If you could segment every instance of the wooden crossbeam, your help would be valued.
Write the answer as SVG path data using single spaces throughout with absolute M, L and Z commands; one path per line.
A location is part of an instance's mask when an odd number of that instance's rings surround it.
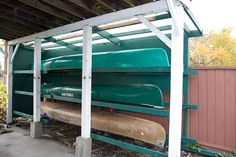
M 81 13 L 80 11 L 69 4 L 67 3 L 69 2 L 65 3 L 64 1 L 59 0 L 55 1 L 47 0 L 43 0 L 43 2 L 44 2 L 51 5 L 55 7 L 71 14 L 77 17 L 82 19 L 86 19 L 86 16 Z
M 131 0 L 123 0 L 132 7 L 135 6 L 135 3 Z
M 21 24 L 32 28 L 33 29 L 38 30 L 36 31 L 40 31 L 44 30 L 44 28 L 32 22 L 30 22 L 26 20 L 19 18 L 15 17 L 17 16 L 9 15 L 11 14 L 6 15 L 5 12 L 0 11 L 0 14 L 2 14 L 2 16 L 0 16 L 0 19 L 3 19 L 7 21 L 12 21 L 12 22 Z
M 37 24 L 41 26 L 45 29 L 56 27 L 57 25 L 47 21 L 48 22 L 44 22 L 46 21 L 39 18 L 35 18 L 34 16 L 27 14 L 26 14 L 23 12 L 14 8 L 6 6 L 7 5 L 0 4 L 0 10 L 6 12 L 4 13 L 9 14 L 17 17 L 18 18 L 26 20 L 30 22 L 36 23 Z
M 1 31 L 14 35 L 20 36 L 24 36 L 28 34 L 22 31 L 18 31 L 14 29 L 8 28 L 10 27 L 5 27 L 2 25 L 0 25 L 0 27 Z
M 7 39 L 5 40 L 14 39 L 18 37 L 18 36 L 8 34 L 0 31 L 0 39 Z
M 38 9 L 52 15 L 67 21 L 70 22 L 77 21 L 80 20 L 76 17 L 74 17 L 64 12 L 60 11 L 54 7 L 51 6 L 41 2 L 42 1 L 34 0 L 18 0 L 21 2 L 26 4 L 30 6 Z
M 130 25 L 134 25 L 140 23 L 140 21 L 139 20 L 134 18 L 134 19 L 123 21 L 125 22 L 113 23 L 107 24 L 100 27 L 101 28 L 105 30 L 110 29 L 121 27 Z M 172 16 L 168 13 L 166 13 L 164 14 L 151 17 L 147 17 L 148 20 L 151 21 L 161 20 L 170 18 Z
M 44 39 L 49 42 L 53 42 L 61 46 L 64 46 L 72 50 L 77 51 L 82 50 L 81 47 L 78 47 L 74 45 L 69 44 L 61 40 L 57 40 L 51 37 L 46 38 Z
M 94 33 L 95 32 L 104 38 L 108 40 L 114 44 L 116 45 L 120 45 L 121 43 L 121 41 L 117 38 L 112 35 L 106 31 L 96 26 L 94 26 L 93 29 Z
M 117 7 L 116 9 L 115 7 L 104 0 L 95 0 L 98 2 L 112 11 L 117 11 Z
M 2 30 L 0 30 L 0 34 L 5 36 L 12 37 L 12 38 L 19 37 L 19 35 L 15 35 L 4 31 Z
M 63 25 L 67 23 L 66 21 L 60 18 L 58 18 L 50 14 L 44 12 L 35 8 L 29 6 L 23 3 L 16 1 L 0 1 L 0 3 L 1 3 L 10 7 L 14 8 L 30 15 L 32 15 L 38 18 L 40 18 L 44 20 L 46 21 L 44 22 L 50 22 L 56 24 L 58 26 Z
M 22 31 L 26 33 L 27 34 L 31 34 L 37 32 L 36 30 L 24 25 L 19 24 L 11 21 L 7 21 L 4 19 L 0 19 L 0 22 L 2 26 L 7 27 L 13 29 L 15 29 L 17 31 Z
M 92 13 L 96 15 L 100 15 L 104 13 L 105 12 L 103 12 L 97 8 L 96 7 L 92 7 L 87 4 L 81 0 L 70 0 L 71 2 L 81 7 L 82 8 L 83 8 Z

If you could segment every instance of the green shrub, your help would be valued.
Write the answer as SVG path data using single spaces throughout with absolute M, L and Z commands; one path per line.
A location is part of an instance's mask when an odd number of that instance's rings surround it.
M 5 120 L 6 116 L 6 107 L 7 95 L 5 86 L 1 83 L 0 86 L 0 122 L 5 122 L 6 118 Z

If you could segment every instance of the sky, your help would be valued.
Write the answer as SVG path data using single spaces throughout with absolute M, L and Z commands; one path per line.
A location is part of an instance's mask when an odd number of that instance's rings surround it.
M 192 0 L 189 5 L 191 6 L 189 6 L 195 17 L 198 21 L 204 30 L 205 33 L 210 32 L 208 31 L 214 30 L 216 31 L 221 29 L 225 27 L 229 27 L 233 28 L 232 36 L 236 38 L 236 0 Z

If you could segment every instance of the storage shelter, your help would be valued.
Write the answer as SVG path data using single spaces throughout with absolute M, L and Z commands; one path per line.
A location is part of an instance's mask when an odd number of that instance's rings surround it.
M 81 100 L 64 97 L 58 97 L 54 99 L 81 103 L 82 109 L 81 115 L 82 119 L 81 124 L 81 138 L 78 138 L 77 143 L 76 156 L 91 156 L 91 138 L 102 141 L 135 151 L 145 153 L 154 156 L 167 156 L 167 154 L 159 151 L 152 150 L 142 147 L 95 134 L 91 134 L 91 105 L 120 110 L 154 115 L 167 117 L 170 121 L 168 140 L 168 156 L 180 156 L 180 150 L 196 151 L 186 146 L 190 143 L 194 145 L 198 142 L 193 139 L 187 138 L 187 125 L 188 109 L 196 109 L 195 105 L 188 104 L 188 75 L 196 73 L 188 69 L 188 39 L 191 37 L 201 36 L 203 31 L 186 5 L 179 1 L 165 0 L 157 1 L 117 11 L 113 8 L 113 4 L 109 5 L 103 1 L 97 1 L 101 4 L 115 12 L 104 14 L 99 14 L 88 6 L 78 2 L 81 7 L 87 10 L 90 14 L 99 15 L 87 19 L 81 17 L 83 20 L 31 35 L 9 41 L 8 50 L 8 85 L 7 122 L 11 123 L 13 114 L 22 116 L 33 117 L 33 122 L 31 126 L 31 133 L 35 136 L 40 125 L 40 108 L 41 98 L 48 98 L 47 95 L 42 95 L 41 84 L 51 80 L 52 82 L 63 81 L 70 81 L 71 77 L 61 73 L 62 79 L 52 74 L 47 74 L 47 69 L 41 68 L 41 60 L 45 60 L 66 55 L 81 54 L 82 70 L 80 75 L 74 75 L 73 80 L 77 77 L 81 84 Z M 122 103 L 102 102 L 91 100 L 92 77 L 99 77 L 99 73 L 112 74 L 106 77 L 111 78 L 109 79 L 124 82 L 128 79 L 118 75 L 125 72 L 134 81 L 145 79 L 150 82 L 155 81 L 160 88 L 161 94 L 165 92 L 170 94 L 170 102 L 160 101 L 165 108 L 150 107 L 143 105 L 140 106 L 124 105 Z M 154 68 L 146 67 L 139 68 L 131 67 L 116 68 L 115 70 L 111 68 L 93 68 L 92 59 L 93 53 L 112 51 L 123 51 L 150 48 L 161 48 L 167 53 L 166 57 L 170 63 L 166 66 L 160 65 Z M 22 0 L 31 6 L 37 6 L 38 1 L 28 1 Z M 64 9 L 72 14 L 76 14 L 67 4 Z M 201 152 L 208 155 L 215 155 L 215 153 L 207 150 Z M 140 2 L 132 1 L 124 1 L 131 6 Z M 11 39 L 16 37 L 5 35 L 6 39 Z M 51 10 L 44 6 L 40 8 L 45 9 L 49 12 Z M 183 137 L 182 134 L 182 115 L 183 117 Z M 51 0 L 44 3 L 54 3 Z M 64 8 L 58 3 L 57 7 Z M 77 4 L 76 0 L 72 2 Z M 76 58 L 72 56 L 71 59 Z

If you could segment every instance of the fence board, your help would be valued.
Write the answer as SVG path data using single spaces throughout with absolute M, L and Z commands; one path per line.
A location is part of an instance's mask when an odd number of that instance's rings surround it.
M 189 136 L 198 139 L 200 143 L 210 147 L 231 151 L 236 149 L 236 99 L 236 68 L 232 67 L 226 68 L 216 68 L 212 67 L 210 68 L 193 68 L 199 71 L 199 75 L 193 76 L 190 77 L 190 86 L 189 93 L 190 103 L 198 104 L 200 110 L 196 111 L 191 111 L 190 117 Z M 198 116 L 195 115 L 197 114 L 193 112 L 197 112 Z

